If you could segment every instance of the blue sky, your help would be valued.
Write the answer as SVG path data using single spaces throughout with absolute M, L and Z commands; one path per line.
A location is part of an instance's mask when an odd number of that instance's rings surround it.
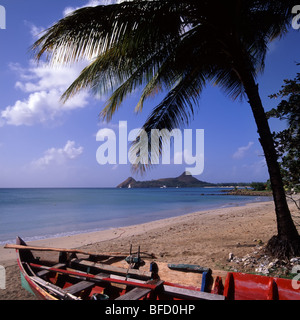
M 34 61 L 29 48 L 37 38 L 37 33 L 50 26 L 73 9 L 90 4 L 94 5 L 102 1 L 74 0 L 38 0 L 1 0 L 0 4 L 6 8 L 6 29 L 0 31 L 0 187 L 113 187 L 132 174 L 130 165 L 100 165 L 96 160 L 96 152 L 101 143 L 96 140 L 96 134 L 100 128 L 110 128 L 118 132 L 118 121 L 128 121 L 128 130 L 141 127 L 152 107 L 159 101 L 159 97 L 149 100 L 141 114 L 134 114 L 134 108 L 139 95 L 137 91 L 124 102 L 120 110 L 109 124 L 99 122 L 98 115 L 104 105 L 106 97 L 95 97 L 86 91 L 76 96 L 63 106 L 58 100 L 61 94 L 78 74 L 85 62 L 65 68 L 51 68 L 42 62 L 38 66 Z M 205 163 L 203 173 L 197 176 L 198 179 L 211 182 L 236 182 L 267 181 L 268 174 L 253 117 L 248 102 L 233 101 L 222 93 L 218 88 L 209 86 L 204 91 L 200 101 L 200 106 L 194 119 L 187 128 L 204 130 L 205 149 L 204 154 Z M 265 72 L 258 79 L 261 96 L 266 110 L 276 106 L 278 101 L 269 99 L 268 95 L 277 92 L 285 79 L 293 78 L 299 70 L 295 63 L 300 61 L 300 38 L 296 31 L 292 30 L 286 37 L 271 44 L 267 58 Z M 181 175 L 187 165 L 183 164 L 157 165 L 144 176 L 133 175 L 137 179 L 144 180 Z M 284 124 L 272 119 L 270 123 L 272 131 L 282 129 Z

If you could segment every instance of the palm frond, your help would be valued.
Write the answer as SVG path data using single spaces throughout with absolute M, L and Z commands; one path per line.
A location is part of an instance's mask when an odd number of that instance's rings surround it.
M 178 82 L 176 86 L 171 90 L 159 105 L 154 108 L 147 120 L 141 129 L 148 135 L 148 151 L 149 151 L 147 163 L 138 163 L 133 165 L 133 170 L 140 173 L 145 172 L 153 163 L 157 163 L 157 159 L 160 157 L 164 143 L 165 142 L 169 142 L 169 134 L 173 129 L 182 127 L 183 124 L 187 124 L 194 115 L 194 107 L 199 103 L 198 99 L 205 84 L 205 77 L 201 74 L 200 70 L 194 70 L 193 72 L 185 74 Z M 151 134 L 155 130 L 159 130 L 161 134 L 157 150 L 151 147 Z M 142 147 L 143 140 L 137 139 L 132 143 L 131 152 L 136 155 Z
M 33 44 L 32 48 L 38 61 L 46 52 L 48 61 L 65 64 L 73 62 L 83 58 L 90 59 L 104 53 L 116 45 L 122 43 L 121 50 L 131 52 L 130 47 L 134 48 L 136 43 L 144 45 L 144 52 L 150 44 L 157 44 L 155 38 L 167 34 L 164 32 L 160 33 L 156 31 L 163 29 L 168 31 L 169 36 L 174 30 L 174 34 L 178 33 L 177 26 L 181 27 L 180 21 L 180 15 L 176 6 L 176 1 L 139 1 L 123 2 L 118 4 L 93 7 L 88 7 L 80 9 L 62 19 L 53 26 L 49 28 L 41 38 Z M 173 10 L 169 9 L 173 6 Z
M 186 52 L 189 52 L 192 43 L 194 43 L 194 38 L 197 33 L 199 26 L 191 28 L 185 32 L 180 36 L 180 40 L 177 39 L 172 43 L 168 46 L 165 47 L 166 51 L 162 52 L 162 57 L 164 57 L 161 62 L 161 64 L 154 76 L 149 80 L 144 88 L 139 101 L 135 109 L 138 112 L 142 111 L 145 100 L 150 96 L 156 95 L 157 93 L 162 91 L 163 84 L 167 84 L 170 90 L 177 80 L 178 74 L 182 74 L 186 68 L 186 66 L 182 67 L 182 62 L 188 59 Z

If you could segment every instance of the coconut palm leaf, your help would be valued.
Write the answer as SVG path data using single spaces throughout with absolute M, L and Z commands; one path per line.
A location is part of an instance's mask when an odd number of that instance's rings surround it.
M 177 27 L 182 28 L 182 24 L 179 23 L 180 17 L 180 13 L 173 1 L 133 1 L 112 5 L 82 8 L 61 20 L 56 24 L 48 29 L 44 35 L 32 46 L 38 60 L 44 53 L 48 54 L 47 58 L 54 62 L 63 63 L 63 64 L 76 61 L 82 58 L 90 59 L 105 52 L 118 44 L 122 54 L 124 54 L 128 57 L 132 55 L 136 58 L 141 57 L 141 53 L 149 52 L 149 46 L 160 46 L 161 35 L 165 36 L 165 33 L 159 33 L 162 29 L 166 30 L 169 36 L 172 32 L 175 36 L 179 33 Z M 137 52 L 136 49 L 143 50 Z M 169 9 L 173 6 L 174 10 Z

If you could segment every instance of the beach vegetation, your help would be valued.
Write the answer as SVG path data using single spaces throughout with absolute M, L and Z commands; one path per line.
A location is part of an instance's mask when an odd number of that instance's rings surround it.
M 270 240 L 267 246 L 270 253 L 279 257 L 287 257 L 300 254 L 300 237 L 291 216 L 287 202 L 277 154 L 265 111 L 261 100 L 257 78 L 264 69 L 266 56 L 270 42 L 283 36 L 288 32 L 294 17 L 292 10 L 295 1 L 263 1 L 255 0 L 243 1 L 156 0 L 158 1 L 134 0 L 110 5 L 102 5 L 78 9 L 53 25 L 32 46 L 38 61 L 44 55 L 51 64 L 68 64 L 85 58 L 91 62 L 74 81 L 61 98 L 66 101 L 83 89 L 90 89 L 97 94 L 110 94 L 108 101 L 100 113 L 101 119 L 109 121 L 129 94 L 137 93 L 137 89 L 142 87 L 139 100 L 135 108 L 135 112 L 141 112 L 147 99 L 159 93 L 166 95 L 151 111 L 142 128 L 149 136 L 148 143 L 152 144 L 150 134 L 152 129 L 160 130 L 164 129 L 171 130 L 188 124 L 190 119 L 194 117 L 199 98 L 206 85 L 211 84 L 220 87 L 231 99 L 246 98 L 252 111 L 269 172 L 275 206 L 277 225 L 277 235 Z M 132 166 L 139 172 L 144 172 L 152 165 L 150 160 L 147 164 Z M 138 139 L 132 143 L 138 147 L 143 139 Z
M 254 191 L 262 191 L 266 190 L 266 183 L 260 182 L 252 182 L 250 186 L 252 187 Z
M 270 96 L 273 99 L 281 99 L 280 103 L 274 108 L 267 113 L 267 117 L 279 119 L 286 123 L 286 128 L 281 131 L 273 133 L 277 153 L 279 157 L 279 164 L 280 164 L 283 182 L 287 190 L 295 192 L 300 192 L 300 73 L 298 73 L 294 79 L 288 79 L 284 80 L 284 84 L 279 92 Z

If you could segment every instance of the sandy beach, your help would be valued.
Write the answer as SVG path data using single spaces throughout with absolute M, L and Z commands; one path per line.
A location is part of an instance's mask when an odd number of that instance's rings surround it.
M 236 256 L 243 256 L 251 254 L 258 244 L 265 244 L 276 232 L 276 226 L 274 204 L 271 200 L 270 202 L 251 203 L 244 206 L 230 207 L 198 212 L 178 217 L 155 221 L 149 223 L 114 229 L 59 238 L 35 241 L 27 244 L 41 246 L 67 248 L 79 248 L 94 252 L 124 252 L 129 253 L 130 243 L 135 251 L 141 245 L 141 250 L 153 253 L 157 256 L 157 263 L 183 263 L 198 264 L 216 270 L 228 270 L 231 266 L 227 254 L 232 253 Z M 36 299 L 21 287 L 19 271 L 16 264 L 15 251 L 0 247 L 0 265 L 5 266 L 6 276 L 6 290 L 0 289 L 0 299 L 20 300 Z M 295 214 L 297 210 L 294 204 L 290 203 L 291 212 Z

